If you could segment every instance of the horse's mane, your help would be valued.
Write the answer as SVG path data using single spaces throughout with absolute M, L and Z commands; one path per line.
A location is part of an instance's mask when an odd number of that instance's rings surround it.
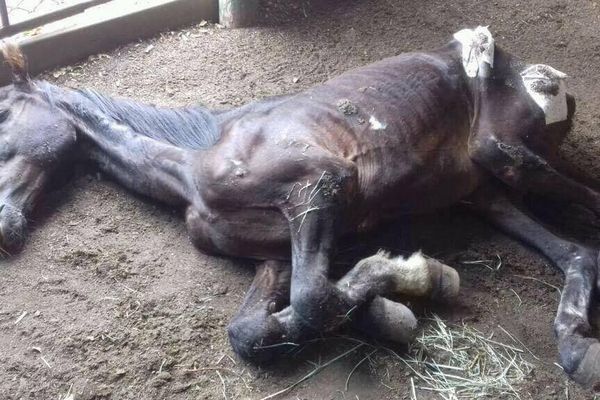
M 110 98 L 93 90 L 85 89 L 78 91 L 97 106 L 103 113 L 119 122 L 132 128 L 136 133 L 180 147 L 192 149 L 203 149 L 208 148 L 218 141 L 220 134 L 216 119 L 208 110 L 201 107 L 175 108 L 164 108 L 142 104 L 130 100 Z

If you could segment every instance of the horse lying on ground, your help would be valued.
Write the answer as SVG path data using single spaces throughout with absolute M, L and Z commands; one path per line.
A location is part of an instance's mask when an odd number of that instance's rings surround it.
M 600 193 L 570 176 L 561 164 L 556 151 L 570 128 L 576 102 L 566 91 L 564 74 L 546 65 L 527 65 L 498 47 L 487 28 L 460 30 L 450 43 L 434 51 L 404 54 L 346 73 L 323 84 L 293 95 L 270 98 L 228 111 L 212 111 L 202 108 L 164 109 L 109 98 L 89 90 L 71 90 L 28 78 L 24 57 L 14 45 L 3 45 L 3 54 L 12 71 L 14 84 L 0 89 L 0 244 L 7 254 L 22 248 L 26 230 L 26 219 L 43 190 L 55 184 L 54 172 L 76 161 L 93 161 L 97 167 L 131 190 L 185 210 L 185 220 L 194 244 L 209 253 L 263 260 L 242 307 L 228 328 L 233 349 L 244 358 L 262 359 L 282 352 L 294 343 L 351 321 L 388 340 L 407 341 L 414 337 L 415 318 L 405 306 L 386 298 L 401 294 L 446 299 L 456 295 L 459 284 L 455 270 L 417 253 L 406 259 L 381 254 L 362 260 L 337 282 L 330 281 L 329 272 L 339 237 L 376 227 L 379 222 L 402 215 L 428 213 L 465 200 L 499 228 L 540 251 L 565 273 L 565 285 L 554 325 L 562 367 L 576 381 L 588 386 L 600 382 L 600 343 L 589 335 L 589 309 L 593 291 L 598 285 L 598 250 L 558 237 L 514 205 L 514 198 L 529 192 L 578 203 L 600 215 Z

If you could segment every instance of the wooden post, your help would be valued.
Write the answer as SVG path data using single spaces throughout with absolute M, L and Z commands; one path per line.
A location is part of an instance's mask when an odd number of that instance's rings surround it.
M 2 28 L 7 28 L 10 24 L 9 19 L 8 12 L 5 0 L 0 0 L 0 15 L 2 24 Z
M 256 21 L 258 12 L 258 6 L 259 0 L 219 0 L 219 5 L 220 23 L 226 27 L 234 28 L 241 27 L 246 27 L 254 25 Z

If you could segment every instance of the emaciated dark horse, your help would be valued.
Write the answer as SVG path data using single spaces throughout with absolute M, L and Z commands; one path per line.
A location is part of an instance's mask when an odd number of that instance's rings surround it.
M 53 171 L 78 160 L 92 160 L 103 171 L 128 188 L 185 210 L 187 227 L 195 244 L 205 252 L 264 260 L 242 308 L 228 329 L 234 350 L 246 358 L 263 358 L 318 332 L 331 331 L 349 320 L 389 339 L 407 342 L 414 333 L 415 320 L 409 309 L 387 298 L 400 294 L 449 299 L 459 291 L 456 271 L 417 253 L 406 259 L 380 254 L 361 261 L 337 283 L 328 278 L 339 236 L 373 228 L 382 220 L 404 214 L 428 213 L 466 199 L 495 225 L 544 254 L 565 273 L 565 285 L 555 322 L 561 365 L 573 379 L 588 386 L 600 381 L 600 343 L 589 335 L 589 307 L 598 277 L 598 250 L 557 237 L 514 205 L 512 198 L 528 192 L 579 203 L 600 215 L 600 193 L 562 172 L 556 150 L 569 129 L 576 104 L 565 88 L 564 74 L 546 65 L 527 65 L 496 46 L 487 28 L 459 31 L 450 43 L 432 52 L 403 54 L 347 73 L 301 93 L 269 99 L 221 113 L 199 108 L 163 109 L 108 98 L 91 91 L 70 90 L 28 78 L 23 57 L 15 46 L 5 45 L 3 52 L 14 73 L 14 84 L 0 89 L 0 244 L 6 253 L 21 249 L 26 231 L 26 219 L 43 190 L 54 184 Z

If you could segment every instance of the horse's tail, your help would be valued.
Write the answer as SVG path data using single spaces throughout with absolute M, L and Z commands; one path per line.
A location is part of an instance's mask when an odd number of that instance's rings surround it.
M 15 42 L 8 40 L 0 42 L 0 52 L 4 58 L 4 62 L 8 65 L 14 83 L 27 83 L 30 79 L 28 71 L 28 67 L 27 60 L 20 48 Z

